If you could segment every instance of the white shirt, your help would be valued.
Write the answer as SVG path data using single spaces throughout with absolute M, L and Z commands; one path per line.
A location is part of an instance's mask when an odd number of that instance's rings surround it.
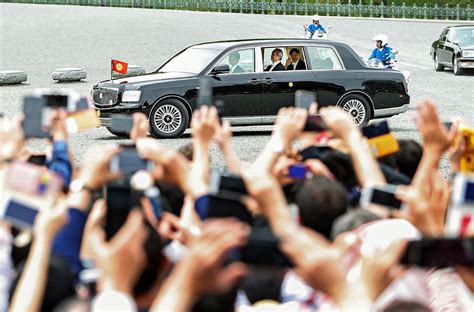
M 296 67 L 299 61 L 300 60 L 297 61 L 292 63 L 293 67 L 293 70 L 296 70 Z
M 237 63 L 236 65 L 235 65 L 230 68 L 230 72 L 233 73 L 235 69 L 238 65 Z

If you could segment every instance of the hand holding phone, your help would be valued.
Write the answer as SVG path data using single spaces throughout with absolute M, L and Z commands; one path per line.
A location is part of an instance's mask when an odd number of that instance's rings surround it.
M 362 206 L 367 206 L 371 204 L 380 205 L 392 209 L 402 209 L 403 205 L 402 201 L 398 199 L 395 195 L 396 194 L 397 186 L 395 185 L 387 184 L 383 186 L 376 186 L 369 188 L 363 190 L 362 193 L 360 202 Z
M 24 113 L 23 128 L 25 138 L 52 138 L 48 128 L 43 123 L 43 112 L 45 104 L 44 99 L 40 97 L 27 96 L 24 98 L 23 113 Z
M 327 127 L 322 119 L 320 115 L 308 115 L 307 118 L 304 128 L 303 132 L 319 132 L 326 131 Z
M 122 151 L 114 156 L 111 161 L 110 166 L 111 172 L 120 172 L 125 175 L 131 175 L 138 171 L 143 170 L 152 170 L 152 162 L 148 160 L 141 158 L 136 149 L 135 145 L 122 145 Z

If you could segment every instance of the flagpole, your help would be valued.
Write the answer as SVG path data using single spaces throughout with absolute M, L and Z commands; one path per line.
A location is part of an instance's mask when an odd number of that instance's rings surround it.
M 110 71 L 111 83 L 115 83 L 113 81 L 113 67 L 112 56 L 111 58 L 111 64 L 110 64 L 111 66 Z

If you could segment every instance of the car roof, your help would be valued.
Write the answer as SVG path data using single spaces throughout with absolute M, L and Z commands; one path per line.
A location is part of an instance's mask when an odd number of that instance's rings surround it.
M 474 28 L 474 24 L 470 25 L 459 25 L 449 26 L 446 28 Z
M 308 45 L 308 43 L 314 43 L 330 45 L 341 45 L 348 46 L 343 43 L 326 40 L 314 40 L 295 38 L 272 38 L 274 39 L 267 38 L 269 39 L 247 39 L 233 40 L 221 41 L 207 42 L 193 45 L 190 47 L 197 48 L 204 48 L 209 49 L 224 50 L 230 48 L 253 46 L 257 45 L 260 46 L 270 46 L 293 45 Z

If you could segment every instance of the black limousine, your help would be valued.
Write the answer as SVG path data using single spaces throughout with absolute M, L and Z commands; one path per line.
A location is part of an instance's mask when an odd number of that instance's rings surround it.
M 374 118 L 393 116 L 407 111 L 410 98 L 408 94 L 408 82 L 400 71 L 375 68 L 370 68 L 356 52 L 345 43 L 299 39 L 259 39 L 213 42 L 194 45 L 181 51 L 154 72 L 139 76 L 103 81 L 94 85 L 91 91 L 94 105 L 97 110 L 103 126 L 110 126 L 110 114 L 142 112 L 149 116 L 151 135 L 162 138 L 178 137 L 188 128 L 197 99 L 200 78 L 204 76 L 211 77 L 215 102 L 221 100 L 225 104 L 220 110 L 221 116 L 230 121 L 232 125 L 255 125 L 272 124 L 278 111 L 281 107 L 294 105 L 294 95 L 297 90 L 305 90 L 314 92 L 319 106 L 338 105 L 353 116 L 357 125 L 364 125 Z M 271 56 L 274 49 L 280 49 L 281 64 L 285 66 L 291 50 L 296 48 L 299 52 L 299 59 L 305 63 L 307 69 L 297 70 L 265 71 L 266 67 L 272 64 Z
M 463 73 L 464 69 L 474 69 L 474 26 L 470 25 L 461 25 L 457 26 L 450 26 L 445 28 L 438 39 L 433 42 L 430 53 L 433 59 L 435 71 L 444 71 L 444 67 L 453 68 L 454 75 L 459 75 Z

